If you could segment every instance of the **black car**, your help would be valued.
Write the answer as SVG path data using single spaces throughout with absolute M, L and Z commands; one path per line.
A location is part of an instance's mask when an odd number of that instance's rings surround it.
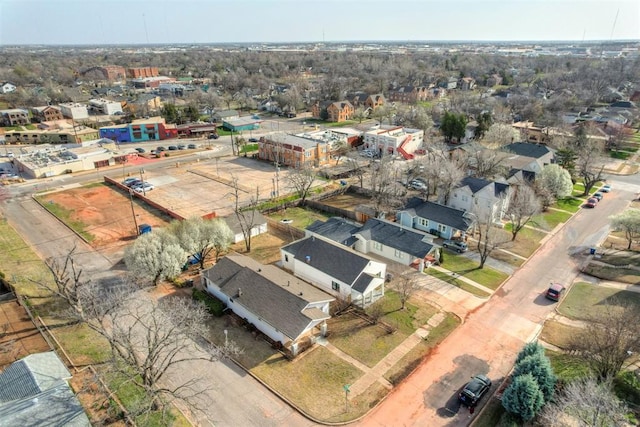
M 174 151 L 178 150 L 178 147 L 173 145 L 172 145 L 167 148 L 171 151 Z
M 196 149 L 197 147 L 197 145 L 195 144 L 188 144 L 188 149 Z
M 156 152 L 159 152 L 166 151 L 166 148 L 163 146 L 159 146 L 156 148 Z
M 178 150 L 184 150 L 186 149 L 186 145 L 182 144 L 180 144 L 177 146 Z
M 249 138 L 248 141 L 252 143 L 257 143 L 258 141 L 258 139 L 256 138 Z
M 135 148 L 135 150 L 139 153 L 144 153 L 147 151 L 143 148 Z
M 215 140 L 219 138 L 219 135 L 217 134 L 210 134 L 208 137 L 208 139 L 213 139 Z
M 490 379 L 484 375 L 480 374 L 473 377 L 471 381 L 465 385 L 465 386 L 459 394 L 459 401 L 463 404 L 469 407 L 474 407 L 482 397 L 489 389 L 492 383 Z

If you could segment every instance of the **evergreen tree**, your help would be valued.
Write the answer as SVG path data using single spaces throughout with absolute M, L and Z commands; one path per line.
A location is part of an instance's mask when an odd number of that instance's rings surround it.
M 502 404 L 505 409 L 512 414 L 527 422 L 532 420 L 540 410 L 544 404 L 544 397 L 535 379 L 531 374 L 527 373 L 513 378 L 512 382 L 503 393 L 502 400 Z
M 549 360 L 544 354 L 539 353 L 535 353 L 524 358 L 516 365 L 513 373 L 514 377 L 517 377 L 528 373 L 532 375 L 536 381 L 543 395 L 546 402 L 550 401 L 553 396 L 557 379 L 554 373 Z

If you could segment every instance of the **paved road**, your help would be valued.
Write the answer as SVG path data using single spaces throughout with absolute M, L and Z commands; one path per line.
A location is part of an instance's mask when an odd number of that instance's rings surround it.
M 581 211 L 542 247 L 530 261 L 517 271 L 491 299 L 467 317 L 463 325 L 444 341 L 422 366 L 387 398 L 384 403 L 357 425 L 362 426 L 466 426 L 471 420 L 469 412 L 457 404 L 457 394 L 472 375 L 483 372 L 494 380 L 495 387 L 508 375 L 517 353 L 525 343 L 534 339 L 539 332 L 545 319 L 554 309 L 555 305 L 543 297 L 543 293 L 551 280 L 570 285 L 578 275 L 577 267 L 584 259 L 584 254 L 589 247 L 596 245 L 606 237 L 609 231 L 608 216 L 623 210 L 634 195 L 632 184 L 616 183 L 616 192 L 608 194 L 603 202 L 595 209 Z M 630 191 L 624 191 L 625 185 Z

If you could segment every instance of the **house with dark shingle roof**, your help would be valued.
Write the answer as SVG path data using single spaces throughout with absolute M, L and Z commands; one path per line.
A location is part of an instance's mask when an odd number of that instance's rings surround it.
M 82 406 L 67 382 L 72 376 L 55 352 L 33 354 L 13 363 L 0 374 L 0 425 L 27 426 L 41 426 L 45 425 L 56 426 L 87 427 L 91 425 L 87 416 Z
M 242 214 L 245 218 L 245 228 L 252 227 L 251 230 L 247 230 L 253 238 L 254 237 L 267 232 L 267 220 L 258 210 L 250 210 L 248 211 L 243 211 Z M 245 239 L 243 228 L 237 215 L 235 213 L 224 218 L 225 223 L 227 224 L 234 234 L 234 243 L 238 243 L 244 241 Z
M 434 236 L 404 226 L 400 224 L 380 219 L 370 219 L 363 225 L 357 224 L 339 217 L 333 217 L 324 222 L 319 220 L 310 225 L 305 231 L 307 236 L 314 235 L 321 236 L 352 248 L 361 253 L 366 254 L 371 253 L 397 263 L 414 266 L 420 270 L 437 259 L 437 248 L 433 243 Z
M 407 203 L 404 208 L 398 211 L 397 216 L 397 222 L 406 227 L 411 227 L 421 231 L 436 235 L 445 239 L 450 239 L 460 237 L 464 237 L 473 224 L 472 216 L 465 211 L 433 202 L 423 200 L 414 196 Z
M 227 255 L 210 268 L 201 273 L 205 290 L 220 300 L 237 315 L 246 320 L 271 339 L 281 343 L 295 356 L 299 345 L 303 340 L 320 333 L 321 324 L 326 328 L 326 320 L 330 318 L 329 309 L 330 303 L 335 300 L 332 296 L 273 265 L 264 265 L 246 256 L 234 253 Z
M 523 182 L 532 176 L 534 177 L 541 173 L 543 169 L 546 165 L 555 163 L 555 151 L 551 148 L 542 144 L 536 144 L 521 142 L 506 145 L 500 149 L 508 154 L 503 163 L 510 169 L 507 181 L 513 183 Z
M 456 188 L 452 191 L 448 202 L 448 206 L 461 210 L 469 212 L 473 212 L 481 218 L 488 218 L 490 215 L 494 222 L 500 222 L 506 213 L 509 205 L 509 184 L 468 176 L 463 178 Z
M 322 237 L 312 235 L 299 240 L 281 248 L 281 260 L 283 267 L 292 272 L 296 276 L 341 299 L 350 301 L 355 305 L 366 307 L 384 296 L 384 280 L 386 276 L 386 264 L 371 259 L 345 246 Z

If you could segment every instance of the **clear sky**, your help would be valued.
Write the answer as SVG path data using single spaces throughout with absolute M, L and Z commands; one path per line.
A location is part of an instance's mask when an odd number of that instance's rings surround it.
M 27 44 L 141 44 L 190 43 L 355 41 L 378 40 L 400 41 L 405 40 L 472 40 L 476 41 L 563 40 L 599 40 L 640 39 L 640 0 L 367 0 L 125 0 L 0 0 L 0 45 Z

